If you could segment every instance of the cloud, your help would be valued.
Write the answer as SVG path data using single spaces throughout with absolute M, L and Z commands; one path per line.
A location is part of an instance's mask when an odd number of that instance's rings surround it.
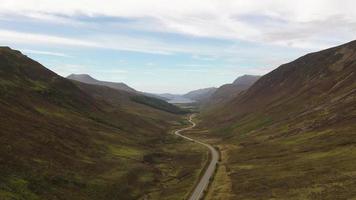
M 247 1 L 239 0 L 192 0 L 188 2 L 159 0 L 132 0 L 128 1 L 122 0 L 107 0 L 103 3 L 97 0 L 21 0 L 2 0 L 0 7 L 0 13 L 15 13 L 25 15 L 42 20 L 48 20 L 72 23 L 72 19 L 79 21 L 78 16 L 85 16 L 94 18 L 98 16 L 110 16 L 137 20 L 127 22 L 126 27 L 148 31 L 178 33 L 198 37 L 204 37 L 221 38 L 233 40 L 241 40 L 302 48 L 308 48 L 324 46 L 355 38 L 354 32 L 355 28 L 356 14 L 354 10 L 355 4 L 353 0 L 343 0 L 341 4 L 339 0 L 301 0 L 297 1 L 291 0 L 251 0 Z M 335 41 L 326 31 L 332 26 L 340 40 Z M 334 18 L 344 19 L 333 23 L 329 20 Z M 314 26 L 318 28 L 309 29 Z
M 46 66 L 47 67 L 51 70 L 64 77 L 68 76 L 70 74 L 87 73 L 88 70 L 89 72 L 89 67 L 87 66 L 75 64 L 67 64 L 59 63 L 55 61 L 51 61 L 53 62 L 49 62 Z
M 159 44 L 159 42 L 149 41 L 151 40 L 136 39 L 128 37 L 112 37 L 105 35 L 97 35 L 94 37 L 89 37 L 84 39 L 80 39 L 72 37 L 56 36 L 45 34 L 32 33 L 22 32 L 10 30 L 0 30 L 0 42 L 4 44 L 30 44 L 46 46 L 50 45 L 67 46 L 72 46 L 88 48 L 94 48 L 111 49 L 125 51 L 131 51 L 147 53 L 158 54 L 171 54 L 174 52 L 179 52 L 180 50 L 176 48 L 164 47 L 165 45 Z
M 48 63 L 47 67 L 60 75 L 64 77 L 68 76 L 70 74 L 87 74 L 92 75 L 92 76 L 101 78 L 103 80 L 122 81 L 120 80 L 126 79 L 126 75 L 130 72 L 128 70 L 120 69 L 108 69 L 104 66 L 95 66 L 79 64 L 66 64 L 58 63 L 57 61 L 53 61 Z
M 71 73 L 91 73 L 103 79 L 120 80 L 128 77 L 134 80 L 144 79 L 147 91 L 151 87 L 147 83 L 157 80 L 157 84 L 152 86 L 163 89 L 167 86 L 163 81 L 171 83 L 171 89 L 181 85 L 182 76 L 187 79 L 185 89 L 207 86 L 213 82 L 217 85 L 222 84 L 238 75 L 247 74 L 264 74 L 281 64 L 308 52 L 319 50 L 355 39 L 356 33 L 356 13 L 354 9 L 356 4 L 354 0 L 212 0 L 191 0 L 187 1 L 169 0 L 105 0 L 105 2 L 97 0 L 1 0 L 0 9 L 0 44 L 24 48 L 27 53 L 47 55 L 45 58 L 38 56 L 45 63 L 56 56 L 61 57 L 71 56 L 60 52 L 77 55 L 71 59 L 60 59 L 55 63 L 48 65 L 57 72 L 64 75 Z M 131 71 L 118 70 L 114 72 L 111 67 L 124 66 Z M 143 76 L 138 75 L 144 68 L 150 68 Z M 113 58 L 118 59 L 125 58 L 124 62 L 109 60 Z M 145 79 L 148 74 L 155 77 L 149 80 Z M 131 54 L 137 52 L 151 55 Z M 66 62 L 83 64 L 82 65 L 70 64 Z M 114 52 L 111 50 L 131 52 Z M 167 77 L 164 81 L 161 77 Z
M 5 43 L 12 43 L 15 41 L 16 43 L 27 44 L 46 44 L 67 45 L 73 46 L 94 47 L 99 47 L 99 45 L 90 41 L 80 40 L 82 39 L 68 38 L 64 37 L 47 35 L 46 34 L 26 33 L 17 31 L 7 30 L 1 30 L 0 28 L 0 42 Z
M 51 56 L 66 57 L 72 57 L 70 56 L 69 55 L 57 52 L 46 51 L 42 51 L 29 49 L 21 49 L 19 50 L 25 53 L 34 54 L 47 55 Z
M 93 72 L 97 73 L 101 73 L 116 74 L 126 74 L 130 72 L 126 70 L 114 69 L 110 69 L 112 70 L 90 70 Z
M 179 53 L 190 54 L 201 57 L 207 57 L 208 59 L 223 56 L 232 56 L 236 55 L 236 49 L 231 48 L 227 48 L 223 45 L 208 44 L 202 43 L 196 43 L 168 41 L 163 41 L 159 38 L 147 37 L 139 37 L 122 35 L 104 34 L 98 33 L 91 35 L 83 35 L 81 38 L 73 36 L 61 36 L 18 31 L 0 29 L 0 42 L 6 45 L 18 44 L 33 45 L 44 47 L 48 47 L 52 46 L 61 47 L 69 46 L 71 47 L 108 49 L 122 51 L 128 51 L 152 54 L 170 55 Z M 41 53 L 38 51 L 35 53 Z

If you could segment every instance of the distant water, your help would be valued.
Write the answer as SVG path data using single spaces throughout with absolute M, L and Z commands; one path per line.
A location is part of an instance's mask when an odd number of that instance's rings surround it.
M 168 100 L 169 103 L 176 104 L 191 103 L 195 102 L 195 101 L 188 98 L 180 97 L 178 98 L 176 98 Z

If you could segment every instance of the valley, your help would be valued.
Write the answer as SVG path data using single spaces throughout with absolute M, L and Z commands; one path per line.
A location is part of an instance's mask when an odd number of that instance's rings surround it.
M 204 169 L 203 173 L 197 183 L 196 186 L 190 195 L 189 200 L 198 200 L 202 198 L 204 198 L 205 193 L 208 191 L 208 187 L 212 180 L 213 180 L 215 171 L 218 164 L 219 158 L 219 152 L 212 146 L 206 143 L 199 141 L 199 140 L 188 137 L 181 134 L 183 132 L 191 130 L 196 126 L 195 122 L 193 121 L 194 115 L 193 113 L 192 115 L 190 115 L 188 120 L 191 124 L 191 126 L 175 131 L 174 134 L 185 139 L 186 140 L 203 146 L 209 149 L 210 157 L 209 162 Z
M 1 0 L 0 7 L 0 200 L 356 200 L 356 0 L 267 0 L 192 0 L 188 1 L 170 0 Z
M 157 94 L 138 91 L 123 83 L 100 81 L 85 74 L 73 74 L 65 79 L 19 51 L 6 47 L 0 47 L 0 200 L 80 199 L 131 200 L 165 199 L 214 200 L 257 199 L 349 199 L 356 197 L 355 154 L 356 135 L 356 41 L 339 46 L 308 54 L 281 66 L 263 76 L 243 75 L 231 83 L 216 87 L 194 90 L 183 95 Z M 178 99 L 183 101 L 168 103 Z

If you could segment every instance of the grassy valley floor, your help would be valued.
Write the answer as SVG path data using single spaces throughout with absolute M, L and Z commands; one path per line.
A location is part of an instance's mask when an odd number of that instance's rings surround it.
M 54 158 L 50 161 L 40 153 L 36 156 L 32 155 L 30 160 L 23 158 L 18 169 L 13 163 L 19 163 L 19 158 L 8 158 L 7 163 L 1 165 L 0 199 L 8 200 L 19 199 L 33 200 L 42 199 L 153 199 L 181 199 L 187 195 L 199 177 L 200 171 L 207 159 L 206 150 L 199 146 L 181 139 L 169 133 L 160 135 L 160 137 L 149 141 L 143 138 L 136 139 L 135 145 L 127 141 L 123 145 L 123 138 L 117 133 L 101 130 L 95 142 L 91 148 L 101 148 L 100 152 L 90 152 L 98 155 L 77 152 L 73 155 L 68 155 L 67 159 L 77 159 L 74 165 L 70 160 L 67 166 L 55 162 L 66 162 L 64 158 Z M 174 124 L 172 129 L 185 126 L 184 119 Z

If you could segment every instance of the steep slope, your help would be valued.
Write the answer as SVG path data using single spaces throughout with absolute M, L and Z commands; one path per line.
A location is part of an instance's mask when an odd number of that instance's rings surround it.
M 283 65 L 259 79 L 253 86 L 227 103 L 205 113 L 202 117 L 202 126 L 211 129 L 210 134 L 204 136 L 216 138 L 224 155 L 222 168 L 229 171 L 217 173 L 228 174 L 218 185 L 231 185 L 232 199 L 350 199 L 356 195 L 356 162 L 355 164 L 356 123 L 356 41 L 337 47 L 306 55 L 290 63 Z
M 123 83 L 109 82 L 105 81 L 101 81 L 97 80 L 86 74 L 72 74 L 67 77 L 67 78 L 73 80 L 89 84 L 100 85 L 109 87 L 115 89 L 127 91 L 134 92 L 136 92 L 136 90 Z
M 132 93 L 95 85 L 73 82 L 61 77 L 17 51 L 1 46 L 0 54 L 0 199 L 107 199 L 137 199 L 152 193 L 159 199 L 163 196 L 169 196 L 173 199 L 181 198 L 191 186 L 198 175 L 199 166 L 204 159 L 202 151 L 167 134 L 169 130 L 178 125 L 179 116 L 138 103 L 131 99 Z M 185 151 L 192 152 L 191 154 L 184 153 Z
M 214 106 L 223 103 L 225 103 L 231 100 L 235 97 L 241 92 L 246 90 L 256 82 L 260 77 L 261 76 L 246 75 L 242 75 L 244 76 L 239 77 L 231 84 L 227 84 L 223 85 L 216 90 L 210 97 L 206 103 L 207 106 Z
M 214 87 L 210 87 L 212 88 L 207 88 L 195 90 L 187 93 L 188 94 L 183 95 L 183 97 L 194 100 L 198 102 L 203 102 L 209 99 L 212 94 L 218 89 Z

